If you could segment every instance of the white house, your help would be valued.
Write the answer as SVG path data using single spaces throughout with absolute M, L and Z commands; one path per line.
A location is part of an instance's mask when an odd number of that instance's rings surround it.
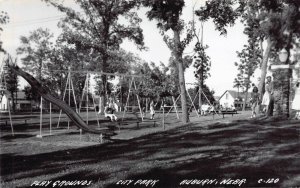
M 31 101 L 27 99 L 26 98 L 25 92 L 21 91 L 18 91 L 15 95 L 16 105 L 16 110 L 29 110 L 31 107 L 32 101 Z M 8 106 L 10 101 L 10 107 L 12 107 L 11 96 L 11 95 L 7 92 L 0 94 L 0 111 L 8 111 Z
M 243 106 L 243 102 L 245 95 L 245 93 L 239 92 L 232 90 L 226 90 L 221 96 L 218 101 L 220 105 L 224 108 L 233 108 L 233 107 L 237 109 L 241 109 Z M 246 103 L 246 107 L 249 107 L 250 105 L 250 103 L 251 93 L 248 93 L 248 95 Z
M 8 109 L 8 102 L 9 102 L 6 94 L 4 94 L 4 92 L 0 94 L 0 111 L 7 111 Z

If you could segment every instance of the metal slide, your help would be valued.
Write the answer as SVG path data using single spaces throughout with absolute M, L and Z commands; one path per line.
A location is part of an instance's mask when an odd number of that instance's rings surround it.
M 62 111 L 66 113 L 69 118 L 74 122 L 77 127 L 83 130 L 91 133 L 95 133 L 99 134 L 107 132 L 104 130 L 100 130 L 94 129 L 88 126 L 82 118 L 69 106 L 63 101 L 56 98 L 49 94 L 49 93 L 34 77 L 20 69 L 18 66 L 14 65 L 8 65 L 16 74 L 24 78 L 31 86 L 34 89 L 46 100 L 51 103 L 57 105 Z

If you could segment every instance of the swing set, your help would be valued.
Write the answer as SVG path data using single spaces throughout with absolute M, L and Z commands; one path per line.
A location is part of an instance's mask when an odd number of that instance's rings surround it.
M 187 110 L 190 112 L 193 107 L 196 112 L 198 118 L 199 117 L 200 117 L 199 113 L 195 105 L 195 100 L 197 97 L 201 98 L 200 89 L 199 89 L 196 94 L 193 100 L 189 92 L 188 91 L 187 89 L 186 92 L 188 96 L 191 103 L 191 107 Z M 178 120 L 179 118 L 179 116 L 177 108 L 177 102 L 181 96 L 181 94 L 180 93 L 176 99 L 175 98 L 173 95 L 172 98 L 173 104 L 167 113 L 166 116 L 170 115 L 169 114 L 172 110 L 174 107 L 176 114 Z M 203 91 L 201 92 L 204 97 L 211 107 L 213 107 L 213 106 L 210 102 L 208 98 L 204 92 Z M 220 115 L 215 111 L 214 107 L 213 109 L 214 113 Z M 196 84 L 190 83 L 186 83 L 192 85 L 198 85 Z M 213 117 L 214 119 L 214 116 Z
M 130 108 L 129 103 L 129 98 L 132 93 L 132 88 L 137 91 L 137 87 L 134 79 L 137 77 L 143 77 L 139 75 L 118 74 L 106 73 L 102 72 L 90 71 L 74 71 L 69 68 L 68 71 L 67 79 L 65 89 L 63 95 L 63 101 L 67 102 L 70 107 L 71 105 L 71 97 L 73 96 L 76 112 L 80 114 L 83 112 L 85 107 L 86 121 L 86 123 L 88 126 L 90 117 L 89 113 L 90 103 L 90 99 L 89 94 L 91 94 L 92 103 L 93 105 L 94 113 L 96 117 L 98 128 L 100 128 L 100 116 L 96 109 L 97 109 L 97 106 L 95 102 L 95 96 L 91 90 L 91 86 L 90 82 L 91 74 L 110 75 L 118 76 L 123 77 L 127 77 L 131 78 L 131 80 L 129 86 L 129 90 L 122 118 L 122 123 L 126 113 L 126 109 Z M 77 109 L 77 105 L 74 87 L 72 79 L 72 73 L 86 73 L 85 83 L 83 89 L 80 102 L 78 107 Z M 137 98 L 139 110 L 143 121 L 143 119 L 139 96 L 135 94 L 136 98 Z M 60 123 L 62 114 L 62 110 L 60 110 L 60 111 L 57 124 L 57 128 L 59 128 Z M 70 126 L 70 121 L 68 118 L 67 124 L 68 122 L 68 127 L 67 125 L 68 131 Z M 40 122 L 40 131 L 41 129 L 42 131 L 42 119 Z M 42 137 L 42 135 L 41 130 L 39 135 L 38 137 Z M 42 108 L 41 110 L 41 120 L 42 118 Z M 50 134 L 51 132 L 51 122 L 50 124 Z M 61 70 L 53 70 L 56 71 L 60 71 L 61 73 Z M 105 86 L 107 86 L 107 82 L 106 81 Z M 51 114 L 50 116 L 50 122 L 51 120 Z M 51 108 L 50 110 L 50 115 L 51 113 Z M 107 96 L 106 96 L 108 99 L 108 94 Z M 50 105 L 51 107 L 51 102 Z
M 144 77 L 140 75 L 117 74 L 91 71 L 78 71 L 72 70 L 69 67 L 65 87 L 62 99 L 70 108 L 72 104 L 71 99 L 73 100 L 73 103 L 76 113 L 81 114 L 83 113 L 85 108 L 86 119 L 86 123 L 88 126 L 90 117 L 89 113 L 90 103 L 94 104 L 93 105 L 94 111 L 96 118 L 98 128 L 100 128 L 100 118 L 98 113 L 96 109 L 95 96 L 91 90 L 91 86 L 90 82 L 91 74 L 103 75 L 118 76 L 122 79 L 129 78 L 129 83 L 127 96 L 125 106 L 124 105 L 121 121 L 123 123 L 126 113 L 128 113 L 130 108 L 138 108 L 138 110 L 133 111 L 138 120 L 138 114 L 140 115 L 142 123 L 144 120 L 144 110 L 141 105 L 142 101 L 140 97 L 136 91 L 138 90 L 137 84 L 136 82 L 137 78 Z M 72 79 L 72 73 L 84 73 L 86 74 L 84 86 L 82 92 L 81 99 L 78 107 L 75 94 L 74 85 Z M 4 73 L 8 66 L 1 68 L 1 93 L 5 93 L 7 89 L 6 82 L 6 78 Z M 38 137 L 43 137 L 42 131 L 43 127 L 43 97 L 41 97 L 40 104 L 40 129 Z M 177 119 L 179 119 L 178 109 L 177 108 L 177 102 L 181 95 L 176 98 L 172 95 L 172 100 L 173 104 L 166 115 L 167 117 L 174 107 L 176 113 Z M 199 90 L 197 93 L 194 99 L 193 99 L 188 91 L 186 91 L 190 100 L 192 105 L 189 110 L 192 108 L 194 108 L 199 118 L 199 114 L 194 103 L 196 98 L 199 94 Z M 49 102 L 50 119 L 50 130 L 49 135 L 52 135 L 52 104 L 53 103 Z M 165 118 L 165 101 L 163 97 L 161 104 L 163 111 L 162 123 L 165 128 L 164 122 Z M 10 122 L 12 133 L 14 136 L 14 131 L 13 127 L 11 114 L 10 107 L 8 107 Z M 62 111 L 60 109 L 56 128 L 59 128 L 62 117 Z M 133 96 L 137 101 L 137 106 L 130 104 L 130 97 Z M 70 130 L 70 120 L 68 117 L 67 122 L 67 129 Z M 212 106 L 206 95 L 202 92 L 206 99 L 208 103 Z M 146 97 L 146 112 L 147 110 L 148 102 Z M 61 72 L 65 70 L 52 70 Z M 121 101 L 123 96 L 121 92 Z M 120 122 L 118 125 L 120 130 Z M 80 128 L 80 135 L 82 131 Z
M 76 113 L 80 114 L 82 109 L 85 108 L 86 110 L 86 123 L 88 126 L 89 120 L 89 109 L 90 99 L 89 94 L 94 92 L 90 92 L 91 88 L 89 83 L 90 78 L 90 74 L 110 75 L 124 77 L 130 77 L 131 79 L 128 97 L 131 93 L 131 88 L 133 87 L 137 90 L 136 84 L 134 78 L 137 77 L 143 77 L 138 75 L 118 74 L 106 73 L 102 72 L 90 71 L 72 71 L 69 67 L 68 71 L 65 89 L 64 90 L 62 101 L 69 105 L 71 108 L 71 97 L 75 106 L 74 106 Z M 74 87 L 72 79 L 72 73 L 86 73 L 86 77 L 84 87 L 82 93 L 81 99 L 78 108 L 77 106 L 77 102 L 76 100 Z M 43 108 L 44 100 L 41 95 L 40 104 L 40 112 L 39 125 L 40 129 L 37 137 L 41 138 L 47 135 L 52 135 L 52 104 L 53 103 L 49 102 L 50 130 L 49 134 L 42 134 L 43 126 Z M 5 64 L 1 64 L 1 91 L 1 95 L 7 95 L 7 83 L 6 79 L 8 67 L 8 63 L 3 63 Z M 10 100 L 7 107 L 9 114 L 10 123 L 12 134 L 13 136 L 14 134 L 13 124 L 10 106 Z M 95 98 L 93 93 L 91 99 L 92 97 L 93 108 L 94 108 L 98 126 L 100 128 L 99 118 L 96 109 Z M 60 109 L 56 128 L 59 128 L 62 117 L 62 111 Z M 138 95 L 136 95 L 141 116 L 142 118 L 142 111 Z M 70 119 L 68 118 L 67 122 L 68 126 L 67 125 L 68 131 L 70 128 Z M 129 106 L 129 96 L 126 102 L 125 109 Z M 64 70 L 52 70 L 54 71 L 60 72 Z M 126 111 L 124 111 L 123 118 L 124 118 Z M 82 132 L 81 128 L 79 132 Z M 10 97 L 5 97 L 8 99 Z

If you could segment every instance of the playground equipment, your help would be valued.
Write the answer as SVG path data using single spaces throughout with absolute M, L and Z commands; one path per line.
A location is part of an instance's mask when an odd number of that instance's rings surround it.
M 40 133 L 37 137 L 42 137 L 43 110 L 43 101 L 46 101 L 50 102 L 50 135 L 51 133 L 51 129 L 52 121 L 51 119 L 52 103 L 59 107 L 61 109 L 60 112 L 57 127 L 59 127 L 59 123 L 61 119 L 61 113 L 65 112 L 70 119 L 70 120 L 74 122 L 76 126 L 80 128 L 80 132 L 82 130 L 89 132 L 96 133 L 102 133 L 104 129 L 98 130 L 100 129 L 95 129 L 88 126 L 88 104 L 89 96 L 88 98 L 89 90 L 89 78 L 90 73 L 103 74 L 107 75 L 111 75 L 123 77 L 130 77 L 129 95 L 130 97 L 132 87 L 137 91 L 137 86 L 134 79 L 135 77 L 139 77 L 139 75 L 117 74 L 99 72 L 91 71 L 72 71 L 69 69 L 67 78 L 66 85 L 62 101 L 54 97 L 44 88 L 42 86 L 34 77 L 20 69 L 17 65 L 9 64 L 8 66 L 12 69 L 14 73 L 24 78 L 39 95 L 41 95 L 40 110 Z M 80 108 L 78 109 L 76 108 L 77 106 L 75 98 L 74 86 L 71 77 L 71 72 L 76 72 L 81 73 L 85 72 L 87 74 L 84 88 L 80 103 Z M 82 104 L 84 100 L 84 94 L 86 97 L 86 102 L 87 116 L 86 122 L 82 119 L 78 113 L 80 113 L 80 109 L 84 106 Z M 95 113 L 97 117 L 98 127 L 100 127 L 98 116 L 96 109 L 95 100 L 92 94 L 93 105 L 94 104 Z M 136 93 L 135 96 L 137 97 L 139 109 L 142 119 L 143 119 L 139 96 Z M 75 106 L 75 110 L 70 107 L 71 103 L 71 95 L 73 95 Z M 126 108 L 129 101 L 127 99 L 125 107 Z M 63 70 L 51 70 L 54 71 L 65 71 Z M 69 120 L 68 122 L 68 130 L 69 128 Z M 126 112 L 124 112 L 123 119 L 124 117 Z M 68 93 L 68 99 L 66 98 Z M 67 99 L 68 101 L 66 104 Z
M 60 112 L 57 127 L 59 127 L 59 123 L 61 118 L 61 113 L 65 112 L 70 119 L 74 122 L 76 126 L 85 131 L 95 133 L 103 133 L 103 129 L 98 129 L 92 128 L 88 126 L 89 122 L 89 102 L 90 87 L 89 80 L 92 73 L 118 76 L 123 77 L 129 77 L 129 84 L 128 93 L 125 106 L 127 110 L 130 106 L 129 100 L 131 95 L 132 95 L 136 98 L 138 106 L 138 110 L 134 112 L 137 117 L 138 111 L 143 122 L 144 120 L 144 115 L 143 110 L 141 105 L 142 101 L 139 96 L 136 92 L 138 89 L 137 85 L 140 81 L 136 82 L 136 78 L 140 75 L 115 74 L 91 71 L 73 71 L 69 68 L 66 82 L 66 86 L 64 92 L 62 100 L 57 99 L 50 95 L 48 91 L 42 87 L 40 83 L 33 77 L 29 74 L 21 70 L 18 66 L 14 65 L 9 65 L 15 73 L 24 78 L 41 96 L 41 100 L 40 125 L 40 136 L 42 131 L 43 104 L 43 100 L 50 102 L 50 135 L 51 133 L 51 115 L 52 103 L 56 105 L 61 109 Z M 73 83 L 71 77 L 72 72 L 86 73 L 86 77 L 84 86 L 79 106 L 78 110 L 76 100 Z M 86 117 L 86 122 L 81 118 L 79 114 L 81 109 L 84 106 L 83 103 L 85 99 Z M 175 109 L 178 120 L 179 118 L 176 102 L 180 97 L 180 94 L 176 99 L 172 97 L 173 102 L 173 106 L 169 111 L 167 116 L 174 107 Z M 163 117 L 161 118 L 164 129 L 165 117 L 165 102 L 163 97 L 161 104 Z M 187 93 L 192 105 L 190 108 L 195 108 L 198 118 L 199 115 L 194 103 L 196 96 L 193 100 L 188 90 Z M 91 96 L 95 112 L 97 118 L 98 128 L 100 127 L 98 115 L 96 111 L 95 101 L 93 93 Z M 71 95 L 73 95 L 73 99 L 75 104 L 75 111 L 71 106 Z M 125 109 L 122 116 L 122 123 L 127 112 Z M 146 100 L 146 111 L 148 105 L 147 98 Z M 210 103 L 204 93 L 203 94 L 209 103 Z M 70 121 L 68 119 L 68 130 Z M 63 70 L 56 70 L 59 71 L 65 71 Z M 120 121 L 118 125 L 120 126 Z M 199 91 L 198 92 L 196 95 L 198 95 Z M 161 113 L 158 115 L 161 116 Z
M 2 99 L 2 96 L 6 96 L 7 102 L 8 100 L 7 105 L 7 111 L 8 109 L 10 123 L 12 134 L 14 137 L 14 132 L 12 120 L 11 113 L 10 101 L 8 96 L 7 93 L 7 83 L 6 79 L 8 67 L 6 63 L 5 64 L 4 62 L 0 68 L 0 95 Z
M 176 112 L 177 118 L 178 120 L 179 118 L 179 117 L 177 109 L 177 102 L 181 96 L 181 94 L 179 94 L 179 95 L 176 99 L 176 101 L 173 95 L 172 97 L 173 103 L 173 104 L 168 112 L 166 116 L 170 115 L 169 114 L 172 110 L 174 108 Z M 186 91 L 190 100 L 192 105 L 188 110 L 190 111 L 192 107 L 194 108 L 198 117 L 200 117 L 198 111 L 195 106 L 194 103 L 196 96 L 197 98 L 198 92 L 196 95 L 194 99 L 192 99 L 188 91 Z
M 136 92 L 137 88 L 135 81 L 133 76 L 129 84 L 129 90 L 126 102 L 125 107 L 122 118 L 122 123 L 126 113 L 126 109 L 130 106 L 128 105 L 129 103 L 129 98 L 132 93 L 132 86 L 135 88 L 133 88 Z M 140 100 L 138 94 L 135 93 L 136 99 L 137 97 L 139 112 L 140 110 L 140 115 L 142 119 L 142 121 L 144 120 L 143 113 L 141 107 Z
M 89 89 L 90 89 L 89 87 L 90 83 L 89 85 L 89 80 L 90 76 L 89 73 L 86 73 L 86 77 L 84 86 L 81 99 L 79 107 L 79 112 L 80 112 L 84 98 L 84 96 L 86 96 L 85 100 L 86 106 L 85 105 L 86 109 L 86 123 L 88 126 L 89 114 L 89 92 L 90 94 Z M 91 94 L 92 98 L 93 106 L 96 116 L 97 122 L 98 127 L 100 127 L 99 121 L 98 114 L 96 110 L 95 100 L 94 97 L 93 93 Z
M 200 94 L 199 89 L 197 92 L 194 98 L 195 99 L 192 99 L 190 94 L 187 89 L 186 91 L 187 93 L 192 105 L 191 106 L 188 110 L 190 111 L 192 107 L 194 108 L 198 117 L 200 117 L 199 114 L 199 113 L 194 104 L 195 100 L 199 95 L 200 97 Z M 174 108 L 176 112 L 177 118 L 178 120 L 179 118 L 178 112 L 177 109 L 177 102 L 181 96 L 181 94 L 179 94 L 179 95 L 176 99 L 176 101 L 174 96 L 172 96 L 173 104 L 172 106 L 166 115 L 167 117 L 172 110 Z M 211 106 L 213 106 L 208 99 L 204 92 L 202 90 L 202 95 L 204 96 L 206 100 L 209 104 Z M 215 110 L 213 107 L 213 109 L 214 113 L 219 115 Z M 196 84 L 190 83 L 186 83 L 192 85 L 198 85 Z M 214 116 L 213 117 L 214 119 Z
M 69 106 L 68 106 L 65 102 L 58 99 L 49 94 L 49 92 L 44 88 L 42 86 L 34 77 L 27 73 L 23 71 L 16 65 L 14 65 L 8 64 L 9 67 L 18 75 L 24 78 L 31 86 L 33 88 L 37 91 L 39 95 L 40 95 L 46 100 L 56 105 L 64 111 L 68 116 L 75 124 L 76 126 L 85 131 L 93 133 L 99 133 L 99 134 L 103 133 L 103 130 L 99 130 L 88 127 L 88 126 L 78 114 Z
M 76 112 L 78 112 L 76 100 L 75 95 L 74 89 L 73 82 L 71 78 L 71 70 L 69 66 L 68 72 L 66 84 L 65 90 L 64 91 L 62 100 L 65 101 L 65 99 L 67 91 L 68 91 L 68 105 L 71 106 L 71 92 L 72 92 L 75 105 Z M 59 125 L 62 113 L 62 110 L 60 110 L 57 126 L 58 129 Z M 70 123 L 68 119 L 68 128 L 69 130 Z M 50 111 L 51 113 L 51 110 Z

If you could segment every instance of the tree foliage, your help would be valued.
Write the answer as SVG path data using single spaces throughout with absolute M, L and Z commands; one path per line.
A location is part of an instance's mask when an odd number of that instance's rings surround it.
M 194 50 L 196 53 L 194 57 L 194 65 L 193 65 L 196 69 L 194 72 L 196 78 L 201 79 L 201 82 L 204 83 L 204 82 L 210 75 L 209 71 L 210 71 L 211 64 L 210 57 L 206 54 L 205 50 L 209 47 L 208 46 L 204 46 L 197 42 L 195 46 Z
M 6 12 L 2 11 L 0 13 L 0 35 L 3 30 L 2 25 L 8 23 L 9 19 L 8 14 Z M 3 48 L 2 47 L 2 43 L 3 43 L 0 38 L 0 52 L 5 52 Z
M 244 49 L 243 49 L 239 52 L 237 52 L 237 55 L 240 60 L 240 62 L 239 63 L 235 62 L 235 66 L 237 66 L 238 72 L 237 76 L 235 79 L 235 84 L 240 83 L 239 87 L 243 87 L 241 88 L 246 92 L 244 100 L 243 110 L 245 110 L 247 98 L 248 98 L 248 91 L 251 86 L 252 81 L 251 80 L 251 79 L 254 75 L 255 70 L 258 68 L 261 61 L 261 51 L 258 43 L 256 39 L 257 38 L 249 38 L 248 43 L 248 45 L 244 45 Z
M 240 87 L 241 88 L 243 89 L 242 85 L 243 79 L 241 75 L 239 73 L 235 79 L 234 78 L 233 84 L 233 88 L 237 88 L 238 90 L 238 95 L 240 91 Z
M 6 74 L 6 82 L 7 90 L 9 93 L 11 97 L 12 106 L 12 110 L 15 111 L 16 109 L 16 94 L 18 91 L 19 81 L 18 76 L 13 72 L 14 71 L 10 68 L 9 67 L 7 73 L 3 73 Z M 10 58 L 5 61 L 11 61 L 13 60 Z M 16 63 L 16 58 L 15 61 L 12 63 Z M 4 62 L 6 63 L 8 62 Z
M 27 100 L 39 101 L 40 99 L 40 97 L 38 93 L 33 89 L 32 88 L 31 86 L 25 86 L 23 90 L 25 94 Z
M 115 55 L 124 39 L 128 39 L 134 42 L 139 49 L 144 49 L 144 44 L 142 30 L 139 25 L 141 21 L 134 9 L 138 6 L 137 1 L 131 0 L 120 0 L 116 1 L 98 0 L 76 0 L 75 2 L 78 6 L 81 12 L 79 12 L 69 7 L 63 5 L 54 0 L 43 0 L 56 8 L 60 11 L 66 14 L 66 16 L 59 24 L 63 31 L 61 38 L 62 40 L 75 47 L 75 49 L 85 54 L 87 62 L 89 65 L 89 69 L 106 72 L 114 73 L 119 71 L 119 62 L 115 60 Z M 101 75 L 102 84 L 108 83 L 106 75 Z M 100 106 L 103 112 L 106 97 L 102 96 L 103 104 Z M 106 91 L 106 86 L 104 85 L 101 87 Z
M 235 20 L 239 17 L 244 9 L 245 5 L 245 1 L 242 0 L 238 1 L 239 6 L 236 8 L 233 7 L 236 6 L 237 2 L 236 0 L 214 0 L 212 1 L 206 1 L 204 7 L 199 7 L 201 8 L 194 13 L 199 17 L 201 21 L 206 21 L 211 18 L 213 21 L 215 25 L 217 30 L 220 31 L 220 34 L 223 35 L 227 34 L 226 26 L 232 26 L 235 24 Z
M 47 68 L 47 66 L 51 64 L 50 58 L 52 57 L 51 51 L 53 50 L 53 44 L 50 39 L 53 39 L 53 34 L 49 32 L 51 31 L 48 29 L 44 29 L 40 28 L 31 32 L 30 32 L 29 36 L 21 36 L 20 39 L 21 44 L 17 49 L 17 54 L 22 56 L 21 60 L 24 66 L 24 70 L 29 72 L 36 76 L 39 81 L 45 81 L 46 77 L 48 75 L 48 71 L 43 70 Z
M 242 88 L 247 91 L 247 88 L 249 88 L 252 82 L 251 79 L 256 69 L 258 68 L 261 61 L 261 56 L 259 45 L 257 42 L 254 41 L 250 42 L 250 40 L 248 45 L 244 45 L 244 49 L 243 49 L 239 52 L 237 52 L 237 55 L 240 60 L 239 62 L 235 62 L 235 66 L 237 67 L 239 73 L 237 75 L 235 83 L 240 83 L 239 87 L 243 87 Z
M 222 35 L 227 33 L 226 27 L 229 25 L 233 25 L 239 17 L 246 26 L 244 32 L 260 40 L 260 43 L 266 42 L 267 46 L 261 53 L 262 54 L 262 61 L 260 66 L 261 70 L 261 78 L 259 86 L 259 91 L 262 95 L 267 71 L 269 57 L 273 48 L 277 51 L 282 48 L 286 48 L 289 53 L 292 46 L 293 38 L 299 38 L 300 34 L 300 1 L 296 0 L 262 0 L 258 1 L 244 0 L 213 0 L 211 1 L 207 1 L 205 6 L 199 9 L 196 13 L 200 19 L 205 21 L 212 18 L 217 30 L 219 30 Z
M 140 49 L 144 48 L 142 29 L 138 26 L 141 20 L 134 11 L 134 9 L 137 5 L 135 1 L 123 0 L 118 1 L 94 0 L 85 1 L 79 0 L 75 1 L 83 12 L 77 12 L 71 8 L 67 7 L 52 0 L 44 0 L 66 14 L 66 17 L 60 22 L 59 26 L 63 29 L 63 33 L 61 39 L 65 41 L 69 44 L 74 45 L 77 50 L 84 51 L 92 57 L 94 61 L 90 61 L 90 65 L 104 72 L 115 72 L 119 70 L 109 68 L 109 59 L 113 58 L 115 54 L 115 50 L 119 50 L 121 44 L 125 38 L 133 41 Z M 128 24 L 122 24 L 125 22 L 120 22 L 120 17 L 126 20 Z

